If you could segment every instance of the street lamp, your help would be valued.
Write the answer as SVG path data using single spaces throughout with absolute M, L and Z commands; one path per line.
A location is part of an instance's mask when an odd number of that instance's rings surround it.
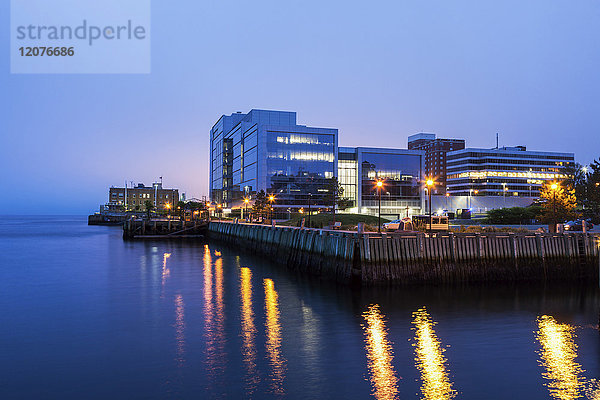
M 171 208 L 171 204 L 170 203 L 166 203 L 165 206 L 165 207 L 167 211 L 167 215 L 168 217 L 170 213 L 169 213 Z
M 472 205 L 472 200 L 471 198 L 472 194 L 472 190 L 474 189 L 469 189 L 468 206 L 469 210 L 470 209 Z
M 381 233 L 381 192 L 383 185 L 383 181 L 381 180 L 377 180 L 376 185 L 378 192 L 378 233 Z
M 217 211 L 219 215 L 219 221 L 221 220 L 222 206 L 223 205 L 219 204 L 217 205 L 218 211 Z
M 559 187 L 560 186 L 556 183 L 552 183 L 551 186 L 550 186 L 553 192 L 553 233 L 557 232 L 556 231 L 556 223 L 557 225 L 556 216 L 556 193 Z
M 434 182 L 430 177 L 426 182 L 428 192 L 429 208 L 429 233 L 431 233 L 432 229 L 432 209 L 431 198 L 432 194 L 431 194 L 433 186 L 434 186 Z
M 308 227 L 311 228 L 311 207 L 312 193 L 308 193 L 309 197 L 308 202 Z
M 275 201 L 275 197 L 272 193 L 271 195 L 269 195 L 268 199 L 271 204 L 270 208 L 271 214 L 271 225 L 273 222 L 273 202 Z
M 245 208 L 245 214 L 244 216 L 247 221 L 248 219 L 248 204 L 250 200 L 248 199 L 250 198 L 244 198 Z

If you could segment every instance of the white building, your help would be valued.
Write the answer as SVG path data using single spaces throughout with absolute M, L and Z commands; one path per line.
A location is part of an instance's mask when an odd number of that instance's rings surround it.
M 562 180 L 568 177 L 563 173 L 563 169 L 574 162 L 574 153 L 566 153 L 529 151 L 523 146 L 505 147 L 495 149 L 468 148 L 447 153 L 447 192 L 452 196 L 516 196 L 537 197 L 544 181 Z

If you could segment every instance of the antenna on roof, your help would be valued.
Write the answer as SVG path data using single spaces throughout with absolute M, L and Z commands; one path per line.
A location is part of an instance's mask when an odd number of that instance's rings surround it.
M 496 149 L 499 149 L 499 135 L 500 134 L 496 133 Z

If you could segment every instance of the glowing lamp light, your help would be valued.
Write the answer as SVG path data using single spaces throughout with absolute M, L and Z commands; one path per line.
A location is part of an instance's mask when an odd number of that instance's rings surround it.
M 244 203 L 247 204 L 249 203 L 249 199 L 248 198 L 244 198 Z
M 170 209 L 171 208 L 171 204 L 170 203 L 166 203 L 165 206 L 165 208 Z
M 434 181 L 432 179 L 428 179 L 426 182 L 427 186 L 431 187 L 432 186 L 434 185 Z
M 551 189 L 553 190 L 557 190 L 558 188 L 558 184 L 554 183 L 551 184 Z
M 379 189 L 380 188 L 383 186 L 383 182 L 380 180 L 379 179 L 376 183 L 376 185 Z

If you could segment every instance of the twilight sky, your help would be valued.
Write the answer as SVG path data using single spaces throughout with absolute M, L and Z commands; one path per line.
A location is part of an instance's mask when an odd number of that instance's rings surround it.
M 342 1 L 300 0 L 274 1 L 183 0 L 176 2 L 152 1 L 152 74 L 143 75 L 11 75 L 9 51 L 10 2 L 0 3 L 0 139 L 0 166 L 4 172 L 0 214 L 87 214 L 107 200 L 108 187 L 132 180 L 148 184 L 162 176 L 166 187 L 178 187 L 190 197 L 207 195 L 209 130 L 220 115 L 257 108 L 297 111 L 299 124 L 340 129 L 339 144 L 406 148 L 407 136 L 419 132 L 432 132 L 441 137 L 465 138 L 469 147 L 494 147 L 496 131 L 500 133 L 500 145 L 526 145 L 530 150 L 571 151 L 582 165 L 600 156 L 600 4 L 597 0 L 413 1 Z

